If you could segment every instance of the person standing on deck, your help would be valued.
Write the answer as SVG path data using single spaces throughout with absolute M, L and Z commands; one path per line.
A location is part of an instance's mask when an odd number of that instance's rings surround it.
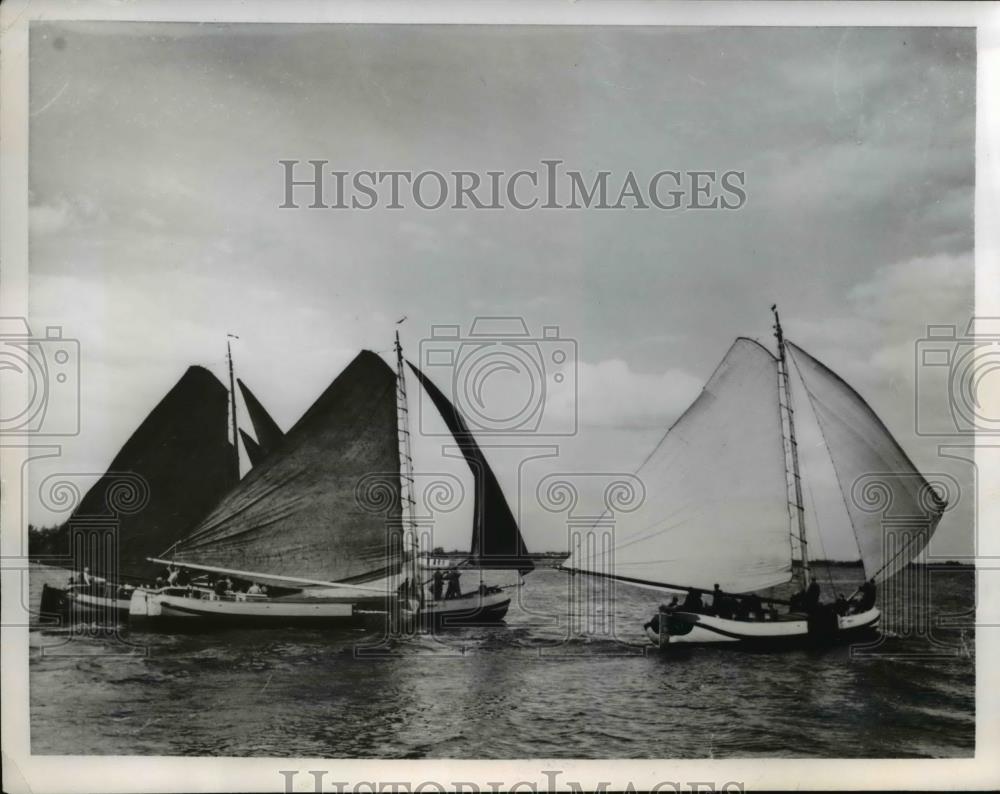
M 808 613 L 815 611 L 819 604 L 821 591 L 820 586 L 817 580 L 813 578 L 806 592 L 804 602 L 805 611 Z
M 721 605 L 723 595 L 719 584 L 715 582 L 714 586 L 712 596 L 713 594 L 712 608 L 717 614 Z
M 438 569 L 434 571 L 432 578 L 432 596 L 435 601 L 439 601 L 442 599 L 444 582 L 444 577 L 441 571 Z
M 461 591 L 459 582 L 460 578 L 460 573 L 456 570 L 452 570 L 448 576 L 448 586 L 445 595 L 445 599 L 461 598 Z

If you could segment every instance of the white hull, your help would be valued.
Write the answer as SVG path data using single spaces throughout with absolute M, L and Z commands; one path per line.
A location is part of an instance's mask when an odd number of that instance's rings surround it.
M 175 621 L 188 623 L 261 624 L 349 621 L 355 615 L 355 604 L 341 599 L 244 597 L 218 596 L 197 591 L 189 595 L 177 587 L 167 591 L 136 590 L 133 594 L 129 609 L 130 620 Z
M 880 619 L 880 610 L 874 608 L 862 613 L 836 617 L 836 625 L 811 632 L 808 618 L 755 621 L 725 619 L 711 615 L 685 612 L 663 613 L 659 615 L 659 633 L 648 626 L 644 629 L 651 641 L 659 647 L 695 644 L 736 645 L 771 647 L 819 642 L 847 642 L 877 631 Z

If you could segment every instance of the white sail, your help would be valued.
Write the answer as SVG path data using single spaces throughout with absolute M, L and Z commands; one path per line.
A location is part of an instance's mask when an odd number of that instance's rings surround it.
M 821 429 L 803 385 L 789 354 L 789 370 L 790 403 L 793 408 L 796 433 L 809 558 L 815 560 L 857 561 L 862 556 L 851 528 L 851 521 Z M 793 541 L 793 558 L 802 559 L 797 537 Z
M 905 565 L 923 549 L 937 525 L 945 507 L 879 418 L 855 390 L 828 368 L 790 341 L 787 346 L 820 428 L 835 472 L 849 521 L 840 531 L 853 531 L 867 577 L 886 578 Z
M 785 485 L 785 466 L 777 391 L 777 360 L 754 340 L 737 339 L 696 400 L 669 430 L 637 473 L 645 488 L 645 500 L 635 511 L 606 516 L 613 523 L 613 536 L 608 543 L 601 535 L 606 531 L 601 525 L 571 553 L 566 568 L 627 580 L 711 589 L 716 582 L 727 592 L 747 592 L 783 583 L 791 578 L 790 528 Z

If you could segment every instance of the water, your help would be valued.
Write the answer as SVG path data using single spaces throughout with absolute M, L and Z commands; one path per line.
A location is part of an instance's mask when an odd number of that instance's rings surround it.
M 505 626 L 463 629 L 396 639 L 372 656 L 373 633 L 291 629 L 184 634 L 126 632 L 119 638 L 34 627 L 31 632 L 30 692 L 32 753 L 425 758 L 709 758 L 762 756 L 799 757 L 971 757 L 975 747 L 975 670 L 971 612 L 974 601 L 974 572 L 970 570 L 931 572 L 929 617 L 958 616 L 954 628 L 934 628 L 935 643 L 900 630 L 862 657 L 845 648 L 765 654 L 706 648 L 666 655 L 647 644 L 640 630 L 658 603 L 654 592 L 619 586 L 613 610 L 591 609 L 599 624 L 613 619 L 614 634 L 581 634 L 568 625 L 568 576 L 550 569 L 533 572 Z M 66 574 L 36 567 L 30 581 L 36 606 L 43 581 L 63 582 Z M 831 570 L 837 589 L 848 592 L 857 570 Z

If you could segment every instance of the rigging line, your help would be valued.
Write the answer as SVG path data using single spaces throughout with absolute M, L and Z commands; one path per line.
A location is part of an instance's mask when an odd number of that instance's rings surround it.
M 816 501 L 812 489 L 811 484 L 807 479 L 806 483 L 816 528 L 816 534 L 819 541 L 820 550 L 825 560 L 829 560 L 823 539 L 818 513 L 816 509 Z M 830 567 L 827 563 L 825 567 L 827 578 L 832 592 L 836 593 L 836 588 L 834 584 Z

